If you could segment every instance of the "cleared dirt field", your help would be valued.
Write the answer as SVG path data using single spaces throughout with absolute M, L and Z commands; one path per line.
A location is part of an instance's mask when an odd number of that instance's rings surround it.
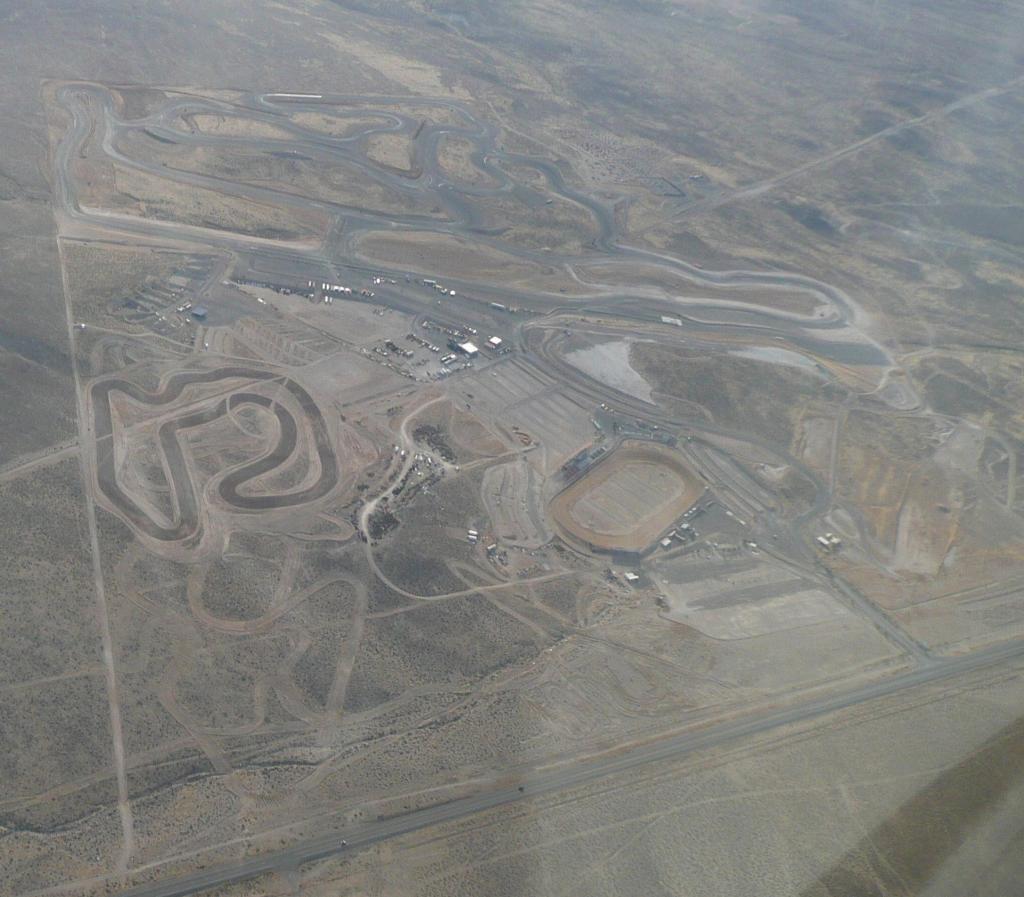
M 643 550 L 699 498 L 702 488 L 697 476 L 676 453 L 665 447 L 644 442 L 630 441 L 624 443 L 583 477 L 558 494 L 549 505 L 550 516 L 562 534 L 600 550 Z
M 534 469 L 523 456 L 512 461 L 490 467 L 485 473 L 482 486 L 482 497 L 496 535 L 506 544 L 520 546 L 528 549 L 539 548 L 551 538 L 544 520 L 543 505 L 540 496 L 540 478 Z

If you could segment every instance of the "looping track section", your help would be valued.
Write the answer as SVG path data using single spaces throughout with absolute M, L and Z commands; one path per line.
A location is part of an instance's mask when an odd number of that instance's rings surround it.
M 97 491 L 103 502 L 140 534 L 165 544 L 175 542 L 187 549 L 197 548 L 205 539 L 205 517 L 214 509 L 240 514 L 296 508 L 327 496 L 340 482 L 338 463 L 329 428 L 315 399 L 294 379 L 254 367 L 224 367 L 207 371 L 179 371 L 166 378 L 158 390 L 151 392 L 125 378 L 107 378 L 92 383 L 89 394 L 95 438 L 94 466 Z M 206 456 L 203 468 L 188 451 L 194 432 L 249 410 L 256 410 L 256 434 L 248 434 L 260 450 L 253 456 L 213 473 L 208 468 L 225 454 Z M 138 477 L 129 476 L 133 454 L 140 450 L 151 458 L 150 469 L 158 462 L 163 474 L 161 488 L 171 506 L 167 513 L 160 510 L 137 489 Z M 300 468 L 297 485 L 285 490 L 268 488 L 266 483 L 291 466 Z M 205 497 L 200 494 L 199 477 L 206 472 Z

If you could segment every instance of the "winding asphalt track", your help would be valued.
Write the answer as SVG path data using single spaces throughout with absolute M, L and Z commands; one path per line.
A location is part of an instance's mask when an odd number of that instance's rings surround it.
M 556 161 L 500 150 L 494 127 L 477 119 L 468 107 L 455 101 L 372 96 L 324 96 L 318 99 L 250 95 L 241 106 L 198 97 L 174 101 L 146 118 L 124 121 L 117 116 L 110 93 L 95 84 L 70 84 L 59 89 L 57 97 L 71 115 L 71 124 L 58 146 L 56 161 L 57 207 L 71 219 L 131 233 L 198 240 L 238 251 L 260 247 L 332 265 L 330 247 L 314 250 L 218 231 L 79 208 L 70 173 L 70 162 L 95 129 L 101 149 L 120 164 L 161 178 L 299 210 L 319 210 L 336 221 L 331 233 L 341 233 L 350 248 L 362 233 L 380 230 L 454 234 L 535 264 L 609 266 L 632 270 L 638 264 L 661 267 L 696 286 L 763 293 L 784 290 L 808 295 L 827 313 L 807 315 L 705 299 L 675 301 L 673 314 L 682 318 L 685 328 L 707 333 L 723 328 L 745 329 L 782 338 L 797 351 L 808 350 L 849 363 L 890 365 L 887 351 L 856 328 L 857 307 L 847 294 L 833 285 L 797 273 L 702 269 L 665 254 L 623 245 L 612 208 L 572 187 Z M 401 195 L 425 199 L 442 210 L 442 216 L 391 215 L 138 160 L 120 148 L 131 133 L 143 133 L 162 142 L 195 147 L 237 148 L 349 168 Z M 509 195 L 539 208 L 552 195 L 586 210 L 595 228 L 587 256 L 531 250 L 502 239 L 502 229 L 486 228 L 480 201 Z M 271 124 L 293 139 L 236 137 L 185 131 L 180 117 L 202 113 L 239 116 Z M 439 142 L 449 134 L 472 142 L 474 163 L 493 180 L 495 187 L 452 183 L 437 159 Z M 370 135 L 393 132 L 414 135 L 414 175 L 385 170 L 367 158 L 364 143 Z M 335 137 L 293 123 L 283 113 L 326 111 L 342 117 L 372 113 L 384 121 L 346 137 Z M 420 117 L 388 109 L 373 111 L 373 104 L 446 108 L 466 124 L 433 124 L 422 127 Z M 511 178 L 506 166 L 529 167 L 544 180 L 546 192 Z M 602 300 L 610 313 L 634 300 L 627 287 L 615 287 Z M 523 305 L 524 295 L 507 292 L 514 304 Z M 831 332 L 827 339 L 815 339 L 814 332 Z M 562 299 L 566 306 L 587 302 Z
M 202 534 L 199 502 L 179 439 L 181 432 L 208 424 L 246 403 L 274 411 L 279 424 L 279 440 L 268 453 L 229 472 L 218 484 L 218 494 L 227 504 L 243 512 L 292 507 L 324 497 L 339 482 L 337 461 L 324 418 L 312 397 L 294 380 L 254 368 L 227 367 L 209 371 L 189 371 L 173 374 L 158 392 L 149 392 L 127 380 L 116 378 L 96 381 L 90 389 L 96 448 L 97 483 L 103 496 L 141 531 L 160 541 L 196 542 Z M 119 392 L 140 403 L 153 407 L 166 406 L 178 399 L 187 386 L 231 379 L 251 381 L 279 382 L 300 407 L 312 430 L 321 473 L 316 482 L 304 490 L 275 495 L 248 496 L 239 494 L 241 486 L 283 465 L 294 453 L 298 439 L 297 423 L 289 410 L 266 395 L 238 391 L 214 405 L 167 421 L 158 429 L 158 440 L 163 454 L 177 518 L 170 527 L 154 519 L 119 485 L 113 437 L 112 393 Z

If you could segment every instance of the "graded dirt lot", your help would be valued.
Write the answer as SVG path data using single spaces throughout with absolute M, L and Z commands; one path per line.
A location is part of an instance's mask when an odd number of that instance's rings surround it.
M 548 511 L 562 533 L 595 549 L 637 551 L 645 549 L 700 497 L 703 486 L 697 476 L 676 452 L 651 443 L 632 441 L 625 443 L 599 462 L 588 472 L 553 499 Z

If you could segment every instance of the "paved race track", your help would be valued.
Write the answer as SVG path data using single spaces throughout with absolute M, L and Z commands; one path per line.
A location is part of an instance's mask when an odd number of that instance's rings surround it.
M 337 460 L 323 416 L 312 397 L 294 380 L 254 368 L 226 367 L 211 371 L 190 371 L 173 374 L 159 391 L 150 393 L 130 381 L 116 378 L 95 382 L 90 389 L 96 445 L 96 473 L 99 490 L 108 501 L 138 529 L 159 541 L 197 542 L 201 536 L 201 517 L 198 497 L 179 438 L 180 433 L 206 425 L 245 405 L 254 405 L 274 412 L 279 425 L 279 437 L 273 448 L 264 455 L 229 472 L 218 484 L 218 495 L 227 504 L 240 511 L 259 511 L 297 506 L 323 497 L 335 487 L 339 478 Z M 238 492 L 245 484 L 282 466 L 293 456 L 298 442 L 298 423 L 287 407 L 263 394 L 240 391 L 223 398 L 215 404 L 161 423 L 157 434 L 176 510 L 175 520 L 170 526 L 156 520 L 123 488 L 117 477 L 117 454 L 114 443 L 111 395 L 119 392 L 149 407 L 168 406 L 177 400 L 187 386 L 233 379 L 279 383 L 299 406 L 312 433 L 320 469 L 318 480 L 306 489 L 282 494 L 243 495 Z
M 743 332 L 786 341 L 796 352 L 809 351 L 845 363 L 887 366 L 893 363 L 884 348 L 857 328 L 858 309 L 850 297 L 834 285 L 795 272 L 705 269 L 671 256 L 624 244 L 614 212 L 607 203 L 570 186 L 561 167 L 550 159 L 502 150 L 493 124 L 479 120 L 468 106 L 448 99 L 334 95 L 298 99 L 270 94 L 252 94 L 233 104 L 199 96 L 173 100 L 143 119 L 121 120 L 109 92 L 95 84 L 67 84 L 56 94 L 73 121 L 59 144 L 56 157 L 56 200 L 66 218 L 140 235 L 190 239 L 237 250 L 256 246 L 330 264 L 333 256 L 358 257 L 359 235 L 378 231 L 450 234 L 535 264 L 572 266 L 585 262 L 591 272 L 603 268 L 633 273 L 637 266 L 661 268 L 695 286 L 763 294 L 784 291 L 812 297 L 818 311 L 805 315 L 757 304 L 718 301 L 713 298 L 669 298 L 664 311 L 682 319 L 682 330 L 705 336 L 718 332 Z M 330 229 L 344 244 L 310 249 L 223 231 L 80 207 L 70 165 L 93 135 L 104 154 L 119 165 L 170 181 L 303 212 L 316 211 L 335 221 Z M 141 133 L 164 144 L 284 156 L 350 170 L 397 194 L 438 209 L 440 215 L 390 214 L 260 184 L 232 180 L 136 158 L 127 149 L 130 137 Z M 503 238 L 503 229 L 494 227 L 484 202 L 516 200 L 540 208 L 555 198 L 586 212 L 590 235 L 586 256 L 532 249 Z M 412 172 L 399 172 L 373 162 L 365 153 L 365 140 L 374 134 L 401 132 L 409 136 L 413 147 Z M 186 130 L 182 125 L 183 116 L 223 115 L 272 126 L 282 137 L 245 137 Z M 472 165 L 488 184 L 454 182 L 439 160 L 441 141 L 450 135 L 470 142 Z M 338 118 L 371 115 L 380 121 L 345 137 L 306 128 L 287 118 L 294 113 L 327 113 Z M 604 288 L 603 313 L 631 318 L 636 312 L 629 286 Z M 445 108 L 457 122 L 426 124 L 423 118 L 395 108 Z M 523 290 L 506 292 L 505 300 L 517 305 L 551 304 L 550 297 L 533 297 Z M 516 168 L 533 170 L 536 183 L 511 176 Z M 559 297 L 564 307 L 590 304 L 594 300 Z M 396 275 L 407 273 L 373 263 L 373 268 Z M 647 298 L 641 303 L 649 315 L 653 306 Z

